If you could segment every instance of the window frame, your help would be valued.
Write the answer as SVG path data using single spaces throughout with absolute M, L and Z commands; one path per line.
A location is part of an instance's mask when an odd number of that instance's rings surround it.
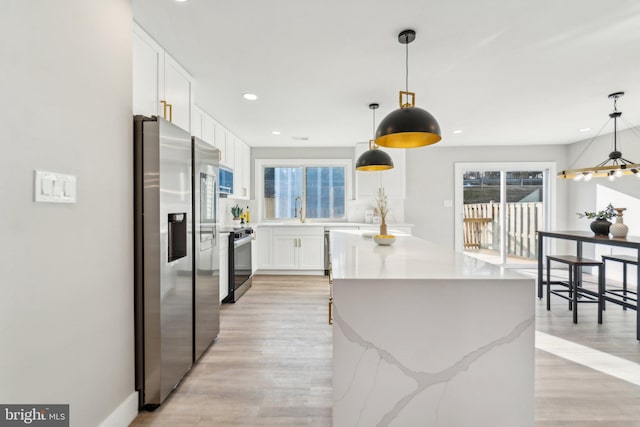
M 255 164 L 255 192 L 259 218 L 261 222 L 270 222 L 274 223 L 289 222 L 293 223 L 299 222 L 299 218 L 287 219 L 266 219 L 264 216 L 264 169 L 270 167 L 300 167 L 305 169 L 305 174 L 307 167 L 344 167 L 345 189 L 344 195 L 345 201 L 345 213 L 343 218 L 307 218 L 305 222 L 343 222 L 347 221 L 349 205 L 352 193 L 353 164 L 351 159 L 256 159 Z M 306 196 L 304 202 L 306 211 Z

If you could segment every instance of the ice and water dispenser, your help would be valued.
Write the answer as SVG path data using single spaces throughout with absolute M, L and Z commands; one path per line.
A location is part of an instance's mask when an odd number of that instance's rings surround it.
M 168 216 L 168 263 L 181 258 L 187 256 L 187 213 L 170 213 Z

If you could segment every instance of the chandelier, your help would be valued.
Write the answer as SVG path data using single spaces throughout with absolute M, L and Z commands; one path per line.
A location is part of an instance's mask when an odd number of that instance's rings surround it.
M 618 150 L 617 123 L 622 114 L 617 108 L 617 100 L 624 95 L 624 92 L 616 92 L 608 95 L 608 99 L 613 99 L 614 107 L 613 112 L 609 114 L 610 119 L 607 122 L 590 142 L 585 149 L 586 150 L 599 135 L 601 131 L 612 118 L 614 123 L 613 142 L 613 151 L 609 153 L 608 158 L 594 167 L 577 169 L 572 169 L 559 172 L 557 176 L 564 179 L 572 179 L 576 181 L 588 181 L 595 177 L 607 177 L 610 181 L 614 181 L 615 179 L 624 175 L 635 175 L 640 179 L 640 164 L 631 161 L 622 157 L 622 153 Z

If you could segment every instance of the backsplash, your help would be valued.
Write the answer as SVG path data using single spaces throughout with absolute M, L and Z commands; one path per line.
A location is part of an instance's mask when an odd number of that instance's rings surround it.
M 219 204 L 221 225 L 233 225 L 232 219 L 231 208 L 237 204 L 245 212 L 248 206 L 250 214 L 250 223 L 256 223 L 260 221 L 258 217 L 258 208 L 256 200 L 251 200 L 228 198 L 221 198 Z M 361 199 L 357 200 L 348 200 L 347 213 L 347 221 L 352 222 L 365 223 L 365 211 L 369 209 L 374 209 L 376 204 L 374 199 Z M 387 221 L 390 224 L 399 224 L 404 223 L 405 219 L 404 206 L 404 199 L 399 199 L 389 198 L 389 202 L 391 209 Z
M 374 209 L 376 205 L 375 199 L 370 199 L 348 200 L 347 217 L 348 222 L 365 222 L 365 211 L 369 209 Z M 392 224 L 399 224 L 404 223 L 404 199 L 399 199 L 389 198 L 388 200 L 391 208 L 387 218 L 387 223 Z
M 258 222 L 258 217 L 257 206 L 255 200 L 237 199 L 232 198 L 220 198 L 219 209 L 221 225 L 233 225 L 233 217 L 231 213 L 231 208 L 237 204 L 239 207 L 243 209 L 243 213 L 249 210 L 250 214 L 250 223 L 254 222 Z

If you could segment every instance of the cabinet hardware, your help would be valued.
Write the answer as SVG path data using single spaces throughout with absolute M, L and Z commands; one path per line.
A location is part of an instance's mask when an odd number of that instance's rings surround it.
M 247 195 L 247 191 L 246 188 L 243 187 L 242 190 L 242 195 L 243 197 Z
M 333 324 L 333 297 L 329 298 L 328 307 L 328 324 L 331 325 Z
M 172 122 L 172 104 L 168 104 L 166 100 L 162 100 L 160 101 L 163 105 L 163 118 L 166 119 L 167 119 L 167 107 L 169 107 L 169 121 Z
M 301 244 L 301 239 L 298 239 L 298 247 L 299 247 L 303 246 Z

